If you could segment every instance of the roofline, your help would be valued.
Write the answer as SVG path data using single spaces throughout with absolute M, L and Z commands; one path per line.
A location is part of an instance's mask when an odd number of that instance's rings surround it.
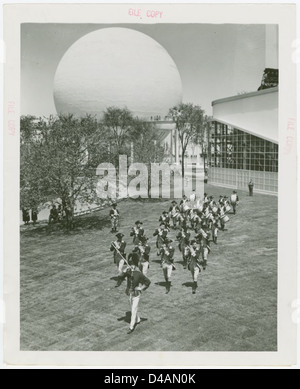
M 239 130 L 245 132 L 249 134 L 260 138 L 268 141 L 272 143 L 279 144 L 279 141 L 277 140 L 272 139 L 264 136 L 260 134 L 255 133 L 245 129 L 239 126 L 237 126 L 225 121 L 217 119 L 218 118 L 213 118 L 212 122 L 213 121 L 218 122 L 222 124 L 224 124 Z
M 277 87 L 269 88 L 258 91 L 242 94 L 219 99 L 212 101 L 211 105 L 213 106 L 217 104 L 226 102 L 238 100 L 266 94 L 271 93 L 278 92 L 278 85 Z

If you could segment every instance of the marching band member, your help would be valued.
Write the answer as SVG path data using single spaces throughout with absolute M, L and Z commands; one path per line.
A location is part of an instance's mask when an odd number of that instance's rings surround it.
M 171 285 L 171 280 L 172 270 L 175 269 L 174 264 L 174 257 L 173 259 L 175 248 L 171 245 L 172 241 L 172 240 L 167 238 L 164 245 L 163 245 L 161 249 L 162 257 L 162 263 L 163 273 L 165 278 L 166 284 L 166 293 L 169 293 Z
M 111 251 L 113 251 L 114 261 L 114 262 L 117 266 L 119 274 L 119 277 L 122 273 L 123 267 L 125 263 L 126 254 L 125 253 L 126 243 L 123 239 L 124 235 L 123 233 L 118 233 L 117 235 L 116 233 L 117 240 L 111 243 L 110 250 Z
M 139 220 L 135 222 L 135 227 L 133 227 L 131 232 L 130 235 L 131 236 L 133 236 L 133 244 L 137 246 L 139 243 L 141 237 L 144 236 L 144 229 L 141 227 L 143 223 Z
M 183 263 L 183 267 L 185 270 L 187 266 L 188 256 L 188 249 L 187 249 L 189 245 L 190 235 L 191 235 L 186 229 L 182 228 L 180 232 L 177 234 L 176 238 L 179 242 L 179 246 L 178 244 L 179 249 L 182 254 Z
M 213 241 L 216 245 L 217 244 L 218 230 L 218 223 L 216 220 L 212 225 L 212 235 Z
M 196 240 L 192 240 L 191 243 L 188 248 L 189 254 L 189 259 L 188 268 L 191 272 L 193 280 L 193 282 L 192 293 L 195 294 L 198 286 L 197 282 L 199 273 L 201 272 L 200 264 L 201 264 L 200 260 L 200 256 L 201 252 L 200 249 L 197 244 Z
M 233 210 L 233 214 L 236 214 L 236 206 L 237 206 L 239 202 L 239 198 L 236 191 L 234 190 L 230 197 L 230 202 Z
M 222 232 L 225 228 L 225 223 L 224 219 L 225 213 L 225 208 L 223 204 L 221 207 L 220 205 L 218 212 L 220 224 L 220 230 L 222 230 Z
M 179 228 L 187 228 L 187 216 L 183 213 L 178 213 L 177 218 L 177 224 Z
M 218 201 L 221 206 L 223 205 L 224 201 L 224 196 L 220 195 L 219 197 L 219 201 Z
M 175 230 L 176 229 L 177 223 L 177 217 L 180 211 L 176 201 L 174 199 L 171 204 L 172 204 L 169 209 L 170 218 L 171 218 L 172 222 L 172 226 Z
M 198 231 L 197 230 L 201 222 L 201 220 L 196 209 L 194 210 L 192 210 L 190 216 L 191 227 L 194 231 Z
M 210 251 L 209 241 L 210 239 L 210 233 L 206 225 L 203 225 L 203 229 L 204 233 L 202 233 L 201 247 L 203 263 L 203 270 L 205 270 L 207 265 L 208 255 Z
M 140 298 L 142 291 L 146 290 L 150 286 L 151 282 L 139 269 L 139 259 L 135 256 L 131 258 L 130 265 L 125 272 L 121 275 L 117 286 L 120 286 L 123 280 L 127 277 L 127 283 L 126 294 L 129 296 L 131 309 L 131 319 L 128 334 L 132 333 L 137 325 L 142 321 L 138 313 L 138 307 Z
M 163 212 L 159 219 L 159 222 L 164 223 L 164 224 L 167 228 L 168 226 L 169 228 L 170 218 L 167 211 L 163 211 Z
M 207 193 L 204 193 L 203 203 L 205 204 L 209 202 L 209 199 Z
M 139 261 L 140 271 L 141 269 L 142 273 L 146 276 L 149 268 L 150 258 L 150 252 L 151 248 L 150 247 L 147 243 L 148 238 L 144 236 L 140 240 L 138 248 L 140 256 Z
M 113 203 L 110 211 L 111 227 L 111 232 L 116 232 L 118 231 L 119 219 L 119 212 L 117 208 L 117 203 Z
M 193 190 L 190 196 L 190 200 L 191 202 L 195 202 L 196 200 L 196 194 L 195 190 Z
M 154 231 L 153 236 L 157 236 L 156 244 L 157 250 L 157 256 L 161 255 L 161 248 L 165 242 L 166 239 L 168 234 L 169 230 L 164 223 L 161 223 L 159 228 Z
M 182 207 L 181 211 L 183 211 L 184 204 L 185 205 L 188 201 L 188 199 L 186 195 L 183 195 L 182 201 L 181 199 L 179 206 L 180 206 L 181 209 Z

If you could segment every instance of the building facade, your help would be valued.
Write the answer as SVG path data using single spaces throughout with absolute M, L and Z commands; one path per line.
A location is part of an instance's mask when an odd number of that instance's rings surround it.
M 278 87 L 213 101 L 213 119 L 210 126 L 209 133 L 208 165 L 209 169 L 209 182 L 218 185 L 241 189 L 247 189 L 249 180 L 253 179 L 255 190 L 264 193 L 277 194 L 278 188 Z

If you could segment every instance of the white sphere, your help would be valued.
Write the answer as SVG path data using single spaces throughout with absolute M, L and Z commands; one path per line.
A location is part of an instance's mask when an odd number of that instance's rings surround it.
M 143 33 L 125 28 L 105 28 L 88 34 L 79 39 L 70 47 L 61 60 L 56 71 L 54 82 L 54 98 L 56 109 L 59 114 L 71 113 L 80 116 L 87 114 L 96 115 L 101 118 L 105 109 L 111 106 L 122 108 L 127 107 L 136 116 L 147 118 L 158 115 L 163 118 L 168 112 L 170 108 L 182 102 L 182 85 L 180 75 L 174 61 L 163 47 L 153 39 Z

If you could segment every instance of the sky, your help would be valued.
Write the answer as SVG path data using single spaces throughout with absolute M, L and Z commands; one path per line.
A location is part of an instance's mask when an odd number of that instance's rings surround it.
M 21 28 L 21 115 L 49 116 L 56 113 L 53 96 L 53 82 L 56 69 L 61 59 L 70 46 L 81 37 L 93 31 L 107 27 L 122 27 L 131 28 L 146 34 L 154 39 L 165 48 L 176 64 L 181 77 L 183 88 L 183 102 L 190 102 L 201 106 L 208 116 L 212 114 L 211 102 L 217 99 L 232 96 L 242 92 L 252 92 L 257 90 L 260 85 L 265 65 L 265 25 L 204 24 L 104 24 L 45 24 L 23 24 Z

